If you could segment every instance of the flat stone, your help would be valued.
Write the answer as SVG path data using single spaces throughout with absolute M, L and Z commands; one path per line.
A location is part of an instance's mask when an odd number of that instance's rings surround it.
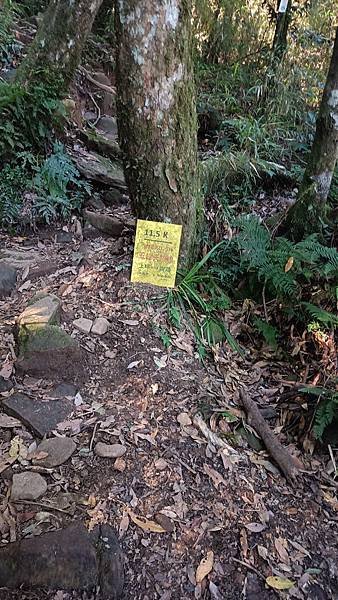
M 112 216 L 102 213 L 98 213 L 86 210 L 84 211 L 84 215 L 91 225 L 95 227 L 104 233 L 116 237 L 120 236 L 124 228 L 124 223 Z
M 119 189 L 115 188 L 111 188 L 105 192 L 103 198 L 104 198 L 104 202 L 108 205 L 119 205 L 123 203 L 126 197 L 123 194 Z
M 36 457 L 32 459 L 33 464 L 48 468 L 53 468 L 66 462 L 72 455 L 76 449 L 76 445 L 72 439 L 65 437 L 59 437 L 55 438 L 50 438 L 42 441 L 37 448 L 35 453 Z M 47 453 L 47 456 L 39 458 L 40 452 L 41 454 Z
M 27 307 L 18 318 L 18 323 L 20 326 L 35 325 L 43 326 L 48 324 L 53 325 L 60 323 L 61 303 L 58 297 L 52 294 L 50 295 L 46 295 Z
M 105 318 L 101 317 L 97 317 L 94 321 L 91 331 L 92 334 L 100 335 L 104 335 L 108 331 L 109 327 L 109 321 Z
M 56 243 L 63 244 L 67 244 L 72 242 L 73 240 L 73 236 L 71 232 L 61 230 L 56 233 Z
M 84 333 L 89 334 L 92 328 L 93 322 L 93 321 L 89 319 L 80 317 L 82 318 L 75 319 L 73 322 L 73 326 L 80 331 Z
M 49 394 L 51 398 L 60 398 L 62 399 L 68 397 L 73 398 L 75 397 L 77 392 L 77 388 L 73 385 L 68 383 L 61 383 L 52 390 Z
M 82 523 L 76 523 L 64 529 L 50 532 L 9 544 L 0 550 L 0 587 L 12 588 L 43 588 L 49 590 L 91 590 L 100 585 L 100 598 L 107 600 L 116 600 L 121 597 L 124 583 L 124 557 L 113 529 L 108 525 L 98 525 L 90 533 Z
M 36 500 L 45 494 L 47 490 L 47 484 L 44 478 L 39 473 L 29 472 L 24 472 L 22 473 L 13 475 L 11 494 L 11 500 L 14 502 L 20 500 Z
M 54 378 L 59 379 L 70 380 L 83 374 L 84 370 L 84 356 L 77 341 L 59 327 L 54 325 L 47 325 L 37 328 L 33 325 L 20 328 L 18 341 L 19 349 L 19 357 L 16 363 L 16 368 L 20 371 L 35 376 L 47 376 L 51 379 Z
M 14 267 L 9 265 L 5 263 L 0 263 L 0 299 L 5 297 L 11 294 L 11 292 L 16 288 L 17 271 Z
M 115 459 L 123 456 L 126 452 L 126 447 L 120 444 L 106 444 L 99 441 L 95 446 L 94 451 L 97 456 L 104 458 L 111 458 Z
M 18 419 L 33 432 L 41 438 L 56 428 L 58 424 L 66 419 L 71 414 L 74 409 L 72 401 L 68 399 L 52 400 L 43 403 L 40 399 L 33 399 L 21 393 L 17 393 L 2 401 L 3 410 L 8 414 Z
M 120 187 L 125 188 L 126 185 L 122 166 L 117 163 L 114 163 L 107 158 L 103 157 L 93 151 L 92 153 L 73 155 L 74 160 L 79 171 L 87 179 L 112 186 L 117 185 Z
M 16 269 L 23 269 L 35 265 L 43 260 L 43 257 L 37 249 L 21 248 L 17 249 L 11 248 L 5 248 L 0 250 L 0 264 L 4 264 L 9 265 Z
M 117 139 L 118 134 L 117 121 L 115 117 L 103 116 L 99 119 L 99 120 L 96 126 L 97 128 L 106 134 L 114 135 Z

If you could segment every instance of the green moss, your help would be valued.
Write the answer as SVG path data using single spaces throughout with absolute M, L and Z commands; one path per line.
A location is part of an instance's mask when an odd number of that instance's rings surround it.
M 60 327 L 53 325 L 47 325 L 42 327 L 38 325 L 21 326 L 20 328 L 18 338 L 20 356 L 23 356 L 31 352 L 41 352 L 54 349 L 57 350 L 76 346 L 76 341 Z

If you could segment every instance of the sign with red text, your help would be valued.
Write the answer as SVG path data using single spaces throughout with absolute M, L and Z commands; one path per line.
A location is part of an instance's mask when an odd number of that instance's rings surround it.
M 147 283 L 163 287 L 174 288 L 175 284 L 182 229 L 181 225 L 172 224 L 161 222 L 138 220 L 137 225 L 132 270 L 131 277 L 131 281 L 135 283 Z

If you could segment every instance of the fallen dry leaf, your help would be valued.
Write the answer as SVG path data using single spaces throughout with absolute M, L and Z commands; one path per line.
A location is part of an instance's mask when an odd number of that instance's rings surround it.
M 139 517 L 132 511 L 128 508 L 127 511 L 130 518 L 134 523 L 135 524 L 143 530 L 148 532 L 159 533 L 165 533 L 166 531 L 163 527 L 154 521 L 149 520 L 144 517 Z
M 286 545 L 287 543 L 285 539 L 281 538 L 275 538 L 274 543 L 275 547 L 280 558 L 284 563 L 289 564 L 289 561 L 290 562 L 288 553 L 286 549 Z
M 120 522 L 119 529 L 119 539 L 121 539 L 124 535 L 128 529 L 130 521 L 127 511 L 124 511 Z
M 284 268 L 285 273 L 286 273 L 291 270 L 292 267 L 294 263 L 294 257 L 291 256 L 288 260 Z
M 266 584 L 271 587 L 275 589 L 282 590 L 286 590 L 292 588 L 295 584 L 294 582 L 289 579 L 281 577 L 275 576 L 270 576 L 266 578 Z
M 203 558 L 197 568 L 196 573 L 196 583 L 198 584 L 202 582 L 208 574 L 212 571 L 214 560 L 214 554 L 212 550 L 208 551 L 206 557 Z
M 19 427 L 21 426 L 21 422 L 15 418 L 7 415 L 5 414 L 1 414 L 0 417 L 0 428 L 10 428 Z
M 225 485 L 227 484 L 226 483 L 223 477 L 214 469 L 205 463 L 203 466 L 204 473 L 209 476 L 213 483 L 216 488 L 216 490 L 221 483 Z
M 266 525 L 262 524 L 262 523 L 253 522 L 244 525 L 247 530 L 254 533 L 259 533 L 266 529 Z

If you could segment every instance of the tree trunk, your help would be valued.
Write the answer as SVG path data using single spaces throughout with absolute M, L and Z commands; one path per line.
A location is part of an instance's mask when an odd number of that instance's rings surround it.
M 286 52 L 287 46 L 287 38 L 288 30 L 291 19 L 291 0 L 278 0 L 278 7 L 276 27 L 274 36 L 273 45 L 273 52 L 274 60 L 281 60 Z
M 118 122 L 120 140 L 125 159 L 125 173 L 134 211 L 139 218 L 183 224 L 180 266 L 188 266 L 193 258 L 199 219 L 201 215 L 200 190 L 197 156 L 197 121 L 192 57 L 191 0 L 116 0 L 117 52 Z
M 338 156 L 338 28 L 337 28 L 331 61 L 317 120 L 315 135 L 309 159 L 295 205 L 289 209 L 286 222 L 286 227 L 293 239 L 299 240 L 306 234 L 314 232 L 320 232 L 325 217 L 327 201 L 334 171 Z
M 60 81 L 60 88 L 67 89 L 74 75 L 80 60 L 83 47 L 88 35 L 91 30 L 93 22 L 103 0 L 51 0 L 35 38 L 29 49 L 28 53 L 17 73 L 16 82 L 24 84 L 37 83 L 46 83 Z

